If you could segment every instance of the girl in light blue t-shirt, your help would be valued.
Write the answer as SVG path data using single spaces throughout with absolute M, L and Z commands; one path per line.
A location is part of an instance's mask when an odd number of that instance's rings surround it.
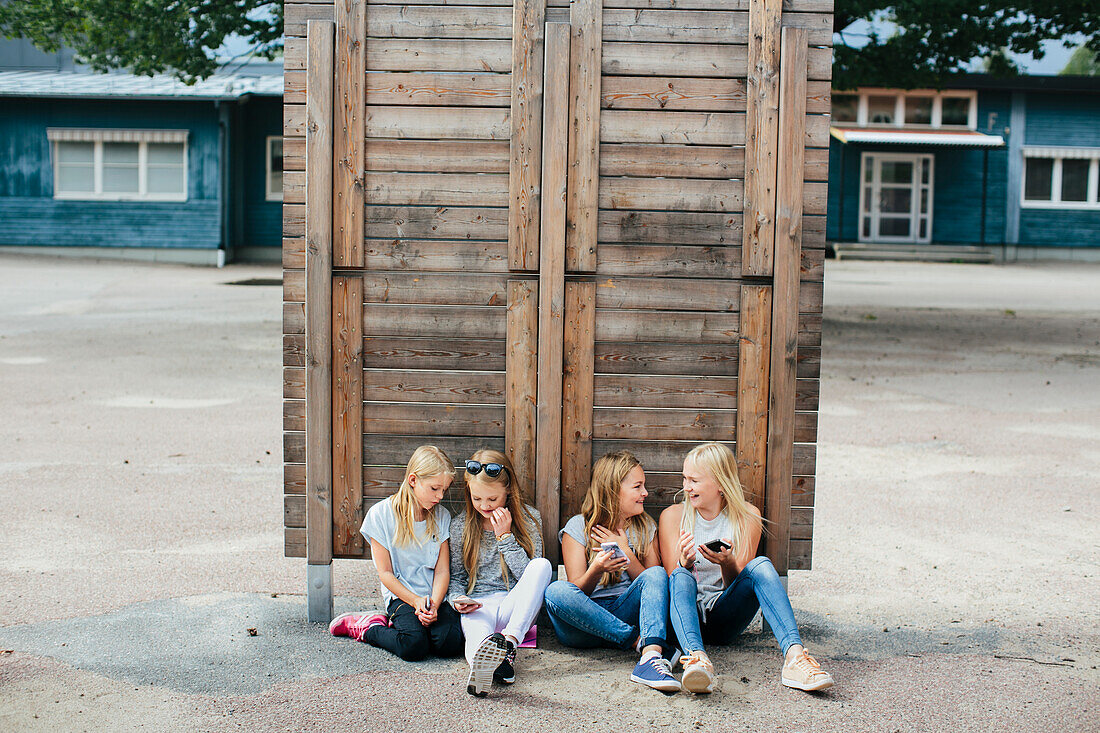
M 440 448 L 426 445 L 415 450 L 408 464 L 403 482 L 395 494 L 371 507 L 360 530 L 370 544 L 371 554 L 380 578 L 387 613 L 364 614 L 352 613 L 339 615 L 329 626 L 333 636 L 347 636 L 387 650 L 407 661 L 421 660 L 430 653 L 443 658 L 462 654 L 463 646 L 459 616 L 445 600 L 449 584 L 449 549 L 450 515 L 440 503 L 454 478 L 454 464 Z

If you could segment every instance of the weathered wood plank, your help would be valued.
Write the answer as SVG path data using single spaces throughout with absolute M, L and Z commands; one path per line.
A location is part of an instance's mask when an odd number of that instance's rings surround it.
M 426 139 L 507 140 L 511 133 L 510 113 L 508 109 L 484 107 L 428 107 L 418 108 L 415 114 L 410 114 L 407 108 L 399 106 L 372 106 L 366 108 L 366 134 L 373 138 Z
M 284 494 L 297 495 L 305 496 L 306 492 L 306 468 L 304 464 L 285 464 L 283 473 L 284 477 Z
M 791 498 L 788 489 L 792 477 L 793 443 L 798 440 L 795 409 L 798 318 L 801 230 L 803 199 L 803 146 L 786 144 L 778 153 L 778 164 L 772 326 L 770 366 L 766 515 L 772 531 L 765 537 L 768 556 L 781 574 L 785 574 L 789 564 L 789 541 L 792 537 Z M 783 61 L 780 84 L 779 140 L 800 140 L 805 119 L 806 58 L 807 34 L 803 29 L 783 28 L 781 50 Z
M 290 36 L 307 37 L 307 24 L 309 20 L 327 21 L 332 22 L 334 18 L 334 9 L 332 4 L 307 4 L 303 3 L 287 6 L 284 17 L 284 34 Z
M 770 325 L 772 294 L 771 288 L 764 285 L 742 285 L 740 294 L 743 326 L 739 335 L 738 402 L 736 421 L 737 459 L 741 484 L 747 495 L 763 514 L 764 510 L 767 448 L 768 394 L 768 379 L 770 344 Z
M 395 336 L 411 338 L 449 338 L 459 334 L 477 334 L 484 339 L 504 339 L 506 335 L 505 306 L 491 307 L 463 306 L 422 306 L 413 310 L 400 305 L 378 304 L 367 304 L 363 306 L 363 319 L 366 335 L 374 337 L 385 336 Z
M 744 169 L 744 152 L 742 148 L 731 146 L 688 146 L 677 144 L 602 144 L 600 148 L 600 176 L 658 176 L 674 178 L 742 178 Z
M 363 436 L 365 448 L 365 466 L 379 466 L 402 467 L 406 465 L 413 451 L 426 442 L 425 435 L 419 432 L 411 435 L 384 434 Z M 505 451 L 505 442 L 502 434 L 498 436 L 468 436 L 438 435 L 432 436 L 430 442 L 441 449 L 454 460 L 460 460 L 483 448 Z
M 365 174 L 366 202 L 372 205 L 413 205 L 458 206 L 468 205 L 503 206 L 508 205 L 508 176 L 504 174 L 405 173 L 372 172 Z
M 759 29 L 752 24 L 754 4 L 750 1 L 748 11 L 641 10 L 607 9 L 604 13 L 604 41 L 717 44 L 730 42 L 735 39 L 748 39 Z M 832 42 L 832 16 L 827 13 L 790 13 L 782 20 L 786 26 L 807 29 L 809 43 L 818 46 L 830 46 Z M 774 4 L 775 30 L 778 36 L 781 3 L 769 3 L 769 10 Z M 774 43 L 778 51 L 778 37 Z
M 701 245 L 741 244 L 741 214 L 728 213 L 690 212 L 661 212 L 600 210 L 598 236 L 601 250 L 605 242 L 667 243 Z
M 725 45 L 694 43 L 661 43 L 659 54 L 655 53 L 653 43 L 625 43 L 607 42 L 605 38 L 603 58 L 603 71 L 605 75 L 638 75 L 692 77 L 746 78 L 748 66 L 748 50 L 746 45 Z M 809 51 L 810 68 L 809 78 L 815 80 L 831 80 L 832 51 L 828 48 L 814 48 Z
M 601 440 L 593 440 L 593 456 L 598 457 L 617 450 L 630 450 L 638 457 L 647 473 L 651 471 L 672 473 L 681 471 L 685 455 L 699 441 L 674 441 L 670 440 L 650 441 L 626 440 Z M 795 466 L 799 476 L 810 476 L 814 474 L 816 462 L 816 447 L 812 444 L 795 444 Z M 726 444 L 736 452 L 736 447 L 731 441 Z
M 373 71 L 366 75 L 366 103 L 370 105 L 457 106 L 467 106 L 506 107 L 510 105 L 511 83 L 509 75 L 496 73 L 478 73 L 404 72 L 390 73 Z
M 701 10 L 747 10 L 749 0 L 607 0 L 607 7 L 620 8 L 635 8 Z M 403 0 L 403 5 L 429 5 L 496 6 L 511 7 L 511 0 Z M 783 7 L 785 11 L 810 12 L 832 12 L 833 5 L 832 0 L 783 0 Z M 331 4 L 331 0 L 286 0 L 287 5 L 302 3 L 323 4 Z M 569 7 L 569 0 L 548 0 L 547 7 Z M 392 4 L 394 0 L 367 0 L 367 6 Z
M 739 327 L 739 313 L 700 313 L 604 310 L 597 312 L 596 341 L 626 342 L 646 340 L 686 343 L 723 343 L 737 338 Z
M 698 179 L 603 177 L 599 179 L 599 206 L 605 209 L 624 210 L 639 209 L 644 210 L 663 209 L 687 211 L 701 211 L 720 212 L 739 211 L 742 206 L 742 181 Z
M 365 264 L 368 269 L 380 270 L 447 271 L 493 273 L 508 273 L 507 242 L 489 242 L 415 239 L 411 240 L 393 239 L 378 240 L 368 239 L 365 244 Z
M 367 139 L 366 144 L 366 170 L 377 171 L 427 172 L 444 173 L 507 173 L 509 169 L 508 143 L 501 141 L 443 141 L 421 140 Z
M 606 143 L 670 143 L 700 145 L 743 145 L 745 140 L 745 115 L 740 113 L 698 112 L 661 112 L 659 117 L 655 117 L 653 112 L 629 110 L 606 110 L 600 116 L 600 139 Z
M 362 282 L 358 277 L 333 277 L 332 336 L 333 367 L 332 390 L 332 437 L 333 505 L 331 514 L 333 551 L 337 553 L 357 553 L 363 551 L 363 539 L 359 532 L 363 520 L 362 507 L 361 467 L 363 460 L 361 436 L 364 430 L 363 413 L 363 372 L 361 352 L 363 342 L 361 314 Z
M 284 532 L 284 557 L 291 558 L 306 558 L 306 531 L 298 528 L 287 528 Z
M 486 404 L 505 405 L 505 374 L 500 372 L 472 371 L 439 371 L 384 369 L 366 369 L 363 380 L 363 400 L 368 401 L 384 401 L 462 404 Z
M 506 367 L 504 339 L 497 341 L 483 338 L 456 340 L 453 332 L 444 338 L 367 337 L 363 340 L 363 365 L 368 368 L 391 369 L 425 369 L 503 371 Z
M 373 38 L 418 38 L 511 39 L 513 34 L 512 9 L 499 7 L 376 5 L 368 12 L 366 35 Z
M 603 11 L 603 0 L 576 0 L 570 9 L 571 46 L 569 103 L 571 120 L 568 130 L 569 170 L 566 212 L 566 269 L 571 272 L 592 272 L 596 265 L 600 153 L 600 118 Z
M 478 207 L 426 207 L 368 206 L 365 215 L 367 225 L 373 236 L 388 238 L 469 240 L 503 240 L 507 238 L 507 210 L 502 208 Z
M 526 271 L 537 269 L 539 259 L 542 162 L 544 36 L 545 0 L 516 0 L 512 13 L 511 84 L 511 97 L 509 141 L 508 236 L 509 266 L 511 270 Z
M 377 435 L 401 435 L 416 434 L 424 436 L 475 436 L 504 437 L 505 407 L 501 405 L 439 404 L 366 402 L 362 406 L 362 430 L 364 434 Z
M 727 280 L 705 279 L 647 278 L 636 277 L 614 278 L 600 278 L 596 292 L 596 306 L 602 309 L 633 309 L 695 311 L 721 311 L 734 312 L 738 310 L 738 287 Z
M 612 439 L 647 440 L 734 441 L 736 414 L 731 410 L 671 409 L 641 409 L 633 407 L 619 408 L 596 407 L 593 412 L 593 438 L 599 440 Z M 797 413 L 797 419 L 794 423 L 796 440 L 805 443 L 813 442 L 816 438 L 816 420 L 812 420 L 814 413 Z
M 283 335 L 283 362 L 285 366 L 292 367 L 305 367 L 305 341 L 304 336 L 298 335 Z
M 306 369 L 302 367 L 288 367 L 284 366 L 283 373 L 283 399 L 305 399 L 306 391 Z
M 368 272 L 363 274 L 365 303 L 502 306 L 506 304 L 508 295 L 508 281 L 506 274 L 481 274 L 463 273 L 423 275 L 419 273 L 395 272 Z
M 601 106 L 606 109 L 743 112 L 747 109 L 747 97 L 744 79 L 734 78 L 664 77 L 646 76 L 610 76 L 604 81 L 600 101 Z M 807 113 L 829 114 L 830 87 L 827 82 L 811 82 L 807 88 Z
M 566 224 L 566 197 L 568 158 L 570 28 L 565 23 L 546 23 L 546 41 L 543 130 L 542 189 L 540 235 L 537 420 L 536 472 L 537 506 L 543 518 L 544 548 L 552 563 L 558 559 L 555 527 L 559 526 L 562 467 L 562 421 Z
M 538 288 L 535 282 L 527 280 L 512 280 L 508 282 L 506 368 L 502 386 L 507 406 L 505 421 L 506 450 L 516 472 L 515 480 L 528 496 L 532 496 L 535 488 L 538 369 Z
M 627 376 L 600 374 L 594 377 L 594 404 L 599 407 L 647 407 L 734 410 L 737 405 L 737 380 L 735 376 L 658 376 L 631 375 Z
M 332 184 L 333 192 L 333 264 L 337 267 L 361 267 L 363 260 L 362 243 L 364 235 L 363 212 L 364 141 L 365 133 L 364 111 L 365 41 L 365 4 L 358 0 L 335 0 L 334 10 L 336 19 L 333 160 Z
M 375 38 L 367 46 L 367 66 L 373 71 L 390 71 L 407 72 L 430 71 L 472 72 L 510 72 L 512 64 L 512 44 L 510 40 L 448 39 L 423 38 L 411 40 L 400 38 Z
M 774 245 L 776 153 L 778 146 L 778 78 L 780 65 L 779 42 L 781 27 L 781 4 L 764 0 L 752 0 L 748 16 L 748 70 L 746 82 L 748 95 L 746 127 L 746 147 L 742 273 L 747 276 L 766 276 L 771 274 Z
M 307 173 L 308 203 L 306 207 L 305 235 L 307 246 L 304 304 L 306 319 L 306 393 L 308 397 L 308 412 L 303 429 L 308 429 L 306 436 L 306 516 L 303 524 L 307 529 L 306 561 L 311 564 L 325 565 L 331 563 L 333 548 L 333 505 L 336 489 L 331 461 L 332 439 L 332 382 L 333 372 L 331 344 L 332 322 L 332 295 L 333 233 L 331 173 L 333 158 L 333 77 L 334 29 L 332 21 L 313 21 L 309 23 L 307 72 L 311 91 L 308 107 L 307 145 L 310 163 Z
M 714 344 L 675 344 L 638 341 L 633 343 L 595 343 L 595 370 L 597 374 L 703 375 L 708 376 L 735 375 L 738 365 L 737 341 Z
M 568 282 L 565 288 L 565 326 L 563 402 L 562 451 L 563 458 L 562 477 L 561 516 L 571 516 L 578 512 L 591 480 L 594 390 L 594 340 L 596 296 L 594 282 Z

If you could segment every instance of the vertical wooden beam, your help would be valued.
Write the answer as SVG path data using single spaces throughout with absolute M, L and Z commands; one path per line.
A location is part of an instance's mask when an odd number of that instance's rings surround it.
M 746 83 L 747 108 L 746 125 L 742 274 L 752 276 L 771 275 L 774 244 L 776 153 L 778 148 L 779 52 L 782 0 L 749 0 L 748 69 Z
M 535 447 L 537 411 L 538 368 L 538 284 L 530 280 L 509 280 L 508 284 L 507 323 L 505 439 L 506 450 L 516 472 L 515 478 L 528 499 L 533 499 L 535 487 Z
M 569 175 L 567 205 L 566 269 L 571 272 L 594 272 L 596 268 L 601 90 L 602 62 L 602 0 L 577 0 L 570 5 L 571 45 L 571 70 L 569 99 L 571 114 L 569 133 Z
M 334 511 L 332 515 L 334 550 L 337 554 L 363 554 L 364 543 L 359 531 L 362 523 L 363 411 L 362 323 L 363 301 L 363 279 L 358 276 L 338 276 L 333 279 L 332 307 L 333 317 L 332 347 L 334 372 L 332 388 L 333 480 Z
M 508 248 L 510 269 L 514 271 L 534 271 L 539 264 L 540 183 L 542 159 L 543 35 L 546 0 L 515 0 L 513 7 L 513 25 L 509 202 Z
M 364 260 L 364 192 L 365 86 L 366 0 L 335 0 L 336 39 L 334 161 L 332 180 L 333 198 L 334 262 L 337 267 L 362 267 Z
M 795 412 L 802 205 L 803 195 L 805 110 L 808 38 L 804 29 L 784 28 L 782 32 L 782 67 L 780 97 L 779 134 L 784 143 L 779 152 L 775 244 L 769 403 L 766 512 L 770 530 L 766 540 L 767 554 L 780 574 L 786 575 L 789 563 L 790 516 Z
M 332 614 L 331 576 L 332 545 L 331 382 L 332 373 L 331 352 L 332 189 L 329 178 L 332 167 L 332 140 L 333 26 L 331 22 L 310 20 L 307 27 L 306 219 L 305 223 L 306 253 L 306 554 L 308 566 L 325 566 L 328 571 L 311 569 L 307 590 L 309 620 L 324 621 Z
M 561 473 L 564 311 L 564 289 L 568 119 L 570 25 L 563 23 L 546 23 L 546 82 L 543 127 L 543 152 L 539 287 L 537 445 L 536 471 L 537 507 L 542 515 L 545 556 L 555 564 L 558 559 L 557 529 L 559 524 Z
M 565 306 L 563 418 L 561 516 L 570 516 L 578 512 L 591 479 L 592 452 L 594 364 L 594 341 L 596 285 L 592 282 L 567 282 L 565 289 Z
M 764 515 L 765 509 L 764 496 L 767 450 L 770 332 L 772 297 L 771 287 L 764 285 L 742 285 L 740 293 L 740 323 L 736 444 L 736 454 L 741 482 L 749 498 Z

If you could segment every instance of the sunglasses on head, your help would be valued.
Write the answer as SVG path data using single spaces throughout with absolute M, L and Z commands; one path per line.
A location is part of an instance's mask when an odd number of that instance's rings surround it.
M 498 463 L 490 463 L 482 464 L 481 462 L 470 459 L 465 462 L 465 466 L 466 470 L 470 475 L 475 476 L 483 470 L 488 477 L 493 478 L 499 477 L 504 470 L 504 466 Z

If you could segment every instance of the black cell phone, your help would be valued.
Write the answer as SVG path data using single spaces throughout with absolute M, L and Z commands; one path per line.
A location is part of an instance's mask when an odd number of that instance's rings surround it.
M 731 548 L 731 545 L 720 539 L 716 539 L 703 544 L 706 548 L 713 552 L 720 552 Z

